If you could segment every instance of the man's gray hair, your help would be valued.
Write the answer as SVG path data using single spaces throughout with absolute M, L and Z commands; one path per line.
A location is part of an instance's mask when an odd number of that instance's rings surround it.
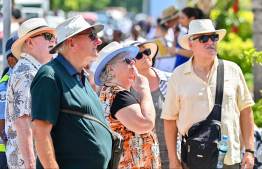
M 116 64 L 118 60 L 121 60 L 118 58 L 122 58 L 123 56 L 128 57 L 132 54 L 131 53 L 126 51 L 124 51 L 120 53 L 113 57 L 105 66 L 101 74 L 100 80 L 105 84 L 106 83 L 107 83 L 115 77 L 115 75 L 110 73 L 109 74 L 108 65 L 114 65 Z
M 56 50 L 56 53 L 59 53 L 64 51 L 66 47 L 66 40 L 62 42 L 58 45 L 58 46 Z

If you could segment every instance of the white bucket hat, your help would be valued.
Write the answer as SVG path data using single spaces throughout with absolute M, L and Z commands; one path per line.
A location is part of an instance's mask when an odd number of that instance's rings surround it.
M 188 41 L 191 36 L 195 34 L 212 33 L 214 32 L 215 33 L 219 34 L 219 40 L 216 42 L 220 42 L 224 37 L 226 33 L 226 30 L 224 29 L 215 30 L 214 26 L 213 25 L 211 20 L 209 19 L 195 19 L 197 20 L 192 20 L 189 25 L 189 31 L 187 35 L 183 35 L 180 39 L 179 42 L 180 46 L 186 49 L 190 50 L 189 46 Z
M 57 35 L 57 44 L 48 52 L 51 54 L 57 53 L 56 52 L 56 50 L 59 45 L 64 41 L 69 38 L 87 29 L 92 28 L 93 28 L 95 33 L 97 33 L 104 29 L 104 25 L 100 24 L 95 25 L 91 25 L 85 21 L 82 15 L 77 15 L 66 20 L 60 24 L 56 27 L 55 31 Z
M 13 55 L 18 59 L 20 59 L 21 52 L 22 50 L 22 46 L 24 43 L 26 39 L 39 32 L 47 31 L 55 35 L 55 29 L 53 28 L 49 28 L 46 22 L 43 18 L 32 18 L 22 23 L 18 30 L 18 35 L 19 39 L 15 41 L 11 48 Z
M 131 56 L 129 57 L 135 58 L 138 52 L 139 52 L 139 48 L 135 46 L 122 47 L 118 42 L 112 42 L 106 46 L 100 51 L 98 56 L 96 60 L 96 62 L 98 66 L 95 72 L 94 79 L 95 83 L 100 86 L 104 85 L 102 84 L 104 83 L 100 80 L 101 74 L 104 69 L 104 68 L 109 61 L 115 56 L 120 53 L 125 51 L 131 53 Z

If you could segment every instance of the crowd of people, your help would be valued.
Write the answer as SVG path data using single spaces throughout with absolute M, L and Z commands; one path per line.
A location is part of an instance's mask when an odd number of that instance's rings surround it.
M 225 29 L 216 30 L 210 19 L 203 19 L 203 13 L 197 8 L 186 7 L 180 11 L 175 6 L 170 6 L 163 11 L 154 28 L 154 37 L 162 38 L 165 43 L 161 47 L 157 43 L 141 36 L 141 28 L 138 24 L 132 26 L 131 36 L 124 41 L 121 30 L 115 30 L 112 42 L 105 37 L 98 37 L 97 34 L 105 28 L 102 24 L 91 25 L 80 15 L 69 18 L 54 28 L 49 28 L 44 18 L 34 18 L 23 22 L 19 28 L 18 35 L 11 36 L 6 45 L 6 54 L 10 67 L 8 71 L 2 78 L 0 82 L 0 92 L 1 96 L 0 109 L 0 133 L 3 143 L 0 147 L 0 168 L 107 168 L 112 154 L 112 135 L 104 126 L 97 122 L 74 114 L 64 112 L 72 111 L 87 114 L 96 118 L 123 137 L 124 143 L 124 149 L 121 155 L 118 168 L 188 168 L 207 167 L 203 162 L 208 158 L 201 151 L 208 151 L 209 159 L 213 157 L 212 153 L 218 153 L 217 145 L 212 152 L 204 140 L 200 140 L 201 148 L 187 147 L 185 143 L 188 138 L 191 126 L 208 118 L 212 112 L 221 115 L 218 121 L 221 122 L 221 136 L 226 135 L 228 139 L 228 149 L 225 156 L 223 168 L 229 169 L 248 168 L 258 168 L 262 166 L 262 151 L 255 151 L 261 147 L 261 134 L 254 125 L 253 114 L 251 107 L 254 103 L 249 92 L 241 69 L 233 62 L 221 60 L 217 57 L 218 43 L 222 40 L 226 33 Z M 159 51 L 164 49 L 176 61 L 173 65 L 172 73 L 158 69 L 154 64 L 160 57 Z M 218 105 L 216 100 L 217 88 L 217 72 L 223 64 L 223 73 L 222 104 Z M 209 136 L 208 131 L 201 131 Z M 218 159 L 211 159 L 216 163 Z

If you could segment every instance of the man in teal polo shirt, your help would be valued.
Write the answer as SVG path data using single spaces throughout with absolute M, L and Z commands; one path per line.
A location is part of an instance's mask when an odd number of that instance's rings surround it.
M 68 109 L 92 115 L 99 119 L 107 125 L 104 115 L 104 109 L 96 94 L 91 87 L 85 77 L 84 67 L 98 56 L 96 49 L 97 45 L 101 45 L 101 40 L 97 38 L 96 33 L 102 30 L 105 26 L 101 25 L 89 25 L 80 14 L 67 20 L 57 26 L 56 30 L 58 43 L 54 48 L 50 50 L 50 53 L 59 52 L 57 58 L 48 63 L 41 68 L 37 74 L 31 86 L 32 106 L 32 116 L 34 127 L 34 135 L 38 157 L 36 167 L 39 168 L 92 168 L 107 168 L 109 162 L 111 157 L 112 139 L 109 131 L 100 124 L 94 121 L 90 120 L 74 115 L 62 113 L 60 109 Z

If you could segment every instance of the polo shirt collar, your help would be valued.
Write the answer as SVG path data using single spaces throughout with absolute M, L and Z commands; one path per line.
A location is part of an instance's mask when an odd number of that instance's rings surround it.
M 183 64 L 185 64 L 185 68 L 184 69 L 183 74 L 185 74 L 193 72 L 193 64 L 192 63 L 194 55 L 185 63 Z M 211 69 L 215 68 L 214 69 L 216 70 L 219 63 L 218 64 L 218 59 L 216 55 L 214 62 L 214 63 Z
M 29 61 L 30 63 L 31 61 L 32 66 L 33 64 L 38 71 L 42 65 L 42 64 L 39 63 L 34 57 L 27 53 L 21 53 L 21 58 L 23 58 Z
M 56 58 L 65 68 L 71 76 L 80 73 L 70 64 L 72 63 L 70 63 L 65 59 L 63 55 L 59 53 Z

